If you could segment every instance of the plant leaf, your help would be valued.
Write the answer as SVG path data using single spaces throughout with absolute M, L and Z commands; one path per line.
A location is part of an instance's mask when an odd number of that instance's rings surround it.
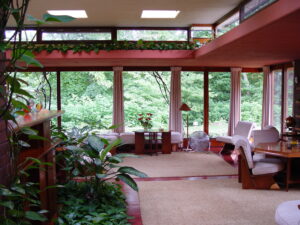
M 18 144 L 23 147 L 29 148 L 30 146 L 31 145 L 26 142 L 21 140 L 18 140 Z
M 29 137 L 28 135 L 29 139 L 34 140 L 39 140 L 50 141 L 46 138 L 38 135 L 29 135 Z
M 46 23 L 46 21 L 41 19 L 38 19 L 30 15 L 27 15 L 27 19 L 30 21 L 34 22 L 38 25 L 42 25 Z
M 134 175 L 142 178 L 147 177 L 149 177 L 146 174 L 132 167 L 131 167 L 123 166 L 125 167 L 120 167 L 118 170 L 118 172 L 123 173 Z
M 98 173 L 96 174 L 97 178 L 101 179 L 107 177 L 109 175 L 105 174 L 100 174 Z
M 14 203 L 11 201 L 1 201 L 0 204 L 1 205 L 7 208 L 12 209 L 14 208 Z
M 65 146 L 66 149 L 72 151 L 83 151 L 83 149 L 77 146 Z
M 44 67 L 40 62 L 33 57 L 29 55 L 25 54 L 23 54 L 20 59 L 21 60 L 25 62 L 27 66 L 30 65 L 34 65 L 39 67 L 42 68 Z
M 43 222 L 47 220 L 46 217 L 45 217 L 42 215 L 36 212 L 32 211 L 28 211 L 26 212 L 25 213 L 25 217 L 30 220 L 38 221 L 42 221 Z
M 23 127 L 22 129 L 21 127 L 21 132 L 27 135 L 37 135 L 38 133 L 38 131 L 29 127 Z
M 87 140 L 89 145 L 94 149 L 98 151 L 99 152 L 103 149 L 104 145 L 104 144 L 101 139 L 101 138 L 95 135 L 90 135 L 92 136 L 89 136 Z
M 69 16 L 64 15 L 60 16 L 57 16 L 46 13 L 46 14 L 43 15 L 43 19 L 47 22 L 69 22 L 74 20 L 76 18 Z
M 115 155 L 116 157 L 123 158 L 129 157 L 136 158 L 142 158 L 140 156 L 132 154 L 125 153 L 122 153 Z
M 117 177 L 118 178 L 131 187 L 133 190 L 138 191 L 138 187 L 136 183 L 129 175 L 125 174 L 118 174 Z
M 109 162 L 114 163 L 119 163 L 123 162 L 122 158 L 120 158 L 116 156 L 111 156 L 113 157 L 109 157 L 108 160 Z
M 108 145 L 109 146 L 104 147 L 106 148 L 102 150 L 100 154 L 100 160 L 103 161 L 104 161 L 104 159 L 109 151 L 114 147 L 120 144 L 121 143 L 121 139 L 118 139 L 116 140 Z
M 11 101 L 12 105 L 16 108 L 25 109 L 29 111 L 30 111 L 28 107 L 29 106 L 27 106 L 22 102 L 15 99 L 11 99 L 13 100 Z

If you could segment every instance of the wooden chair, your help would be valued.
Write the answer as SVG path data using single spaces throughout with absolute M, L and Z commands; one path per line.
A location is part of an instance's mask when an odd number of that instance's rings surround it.
M 144 153 L 149 154 L 157 154 L 159 150 L 159 146 L 161 143 L 161 136 L 158 135 L 158 132 L 152 132 L 148 131 L 150 132 L 145 133 L 145 146 Z
M 236 149 L 239 149 L 241 154 L 241 161 L 240 159 L 241 167 L 241 180 L 243 189 L 271 189 L 272 185 L 277 184 L 273 178 L 273 176 L 279 171 L 283 170 L 284 166 L 281 162 L 254 162 L 252 155 L 251 146 L 248 140 L 243 137 L 239 137 L 238 141 L 235 143 Z

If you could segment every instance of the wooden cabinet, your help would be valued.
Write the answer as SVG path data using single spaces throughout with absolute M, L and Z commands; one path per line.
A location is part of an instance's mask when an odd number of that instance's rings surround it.
M 171 141 L 171 132 L 165 132 L 147 131 L 135 131 L 135 153 L 138 154 L 150 153 L 159 152 L 159 151 L 163 153 L 164 154 L 170 154 L 172 150 Z M 150 135 L 148 134 L 155 134 L 156 138 L 149 140 L 148 136 Z M 152 151 L 147 151 L 150 147 Z
M 14 129 L 18 132 L 22 128 L 26 127 L 30 127 L 38 131 L 38 135 L 43 137 L 48 140 L 29 140 L 30 148 L 25 149 L 21 150 L 18 160 L 18 164 L 25 168 L 32 164 L 32 160 L 25 163 L 27 157 L 37 158 L 43 162 L 49 163 L 52 165 L 42 165 L 37 169 L 31 169 L 28 171 L 30 175 L 27 179 L 33 182 L 39 183 L 40 191 L 41 209 L 45 209 L 49 212 L 47 216 L 50 219 L 54 217 L 56 213 L 56 189 L 52 188 L 48 189 L 46 187 L 55 185 L 56 183 L 55 149 L 54 151 L 54 147 L 60 142 L 57 140 L 51 140 L 50 133 L 50 119 L 60 116 L 64 112 L 60 111 L 44 111 L 32 114 L 28 114 L 22 117 L 17 118 L 18 126 Z

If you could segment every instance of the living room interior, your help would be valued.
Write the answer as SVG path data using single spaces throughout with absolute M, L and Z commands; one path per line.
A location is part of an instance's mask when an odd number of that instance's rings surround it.
M 141 224 L 149 225 L 222 224 L 299 224 L 299 205 L 300 109 L 300 88 L 299 84 L 300 68 L 300 2 L 296 0 L 230 0 L 173 1 L 153 2 L 129 0 L 113 2 L 75 0 L 71 2 L 67 1 L 24 0 L 20 2 L 5 0 L 9 7 L 0 11 L 4 24 L 1 31 L 2 49 L 0 68 L 1 74 L 0 185 L 0 218 L 7 223 L 50 224 Z M 27 196 L 21 202 L 20 196 Z

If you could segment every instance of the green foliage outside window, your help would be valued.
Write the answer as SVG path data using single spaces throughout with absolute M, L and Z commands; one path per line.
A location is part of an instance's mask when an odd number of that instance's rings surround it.
M 74 126 L 81 127 L 88 125 L 105 132 L 112 123 L 113 87 L 113 71 L 98 72 L 91 71 L 89 72 L 61 72 L 61 81 L 62 109 L 66 111 L 62 118 L 63 127 L 69 130 Z M 153 128 L 161 128 L 168 129 L 169 113 L 169 107 L 168 103 L 169 95 L 171 72 L 158 72 L 165 82 L 167 96 L 162 96 L 160 88 L 153 75 L 153 71 L 147 72 L 123 72 L 125 124 L 127 130 L 134 130 L 142 128 L 138 121 L 138 114 L 148 112 L 153 114 Z M 226 134 L 228 125 L 230 104 L 230 72 L 211 72 L 209 76 L 209 128 L 211 136 Z M 263 77 L 261 73 L 244 73 L 241 77 L 241 119 L 255 122 L 258 126 L 261 124 L 262 96 L 262 87 Z M 191 130 L 203 130 L 203 72 L 182 72 L 182 101 L 188 104 L 193 109 L 189 113 L 189 126 Z M 29 91 L 34 94 L 34 91 L 39 84 L 41 73 L 24 73 L 19 77 L 29 82 Z M 54 72 L 48 77 L 52 87 L 52 109 L 56 109 L 56 77 Z M 50 90 L 46 88 L 47 94 Z

